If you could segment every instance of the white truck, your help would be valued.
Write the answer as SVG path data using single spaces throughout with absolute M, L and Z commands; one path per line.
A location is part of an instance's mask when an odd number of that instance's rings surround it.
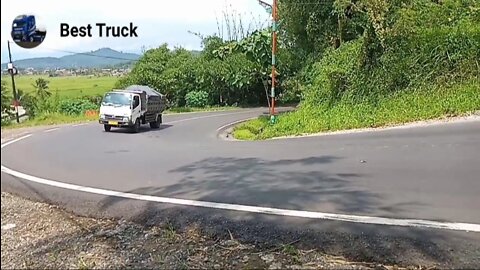
M 162 122 L 162 114 L 166 107 L 165 96 L 154 89 L 147 86 L 137 85 L 133 85 L 123 89 L 115 89 L 105 94 L 102 101 L 99 114 L 99 123 L 103 125 L 106 132 L 110 132 L 112 127 L 125 127 L 136 133 L 142 124 L 149 124 L 152 129 L 159 129 Z

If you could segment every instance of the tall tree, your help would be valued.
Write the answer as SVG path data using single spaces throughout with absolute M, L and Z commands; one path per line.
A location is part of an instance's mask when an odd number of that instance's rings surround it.
M 49 82 L 46 80 L 42 78 L 38 78 L 35 82 L 36 83 L 32 84 L 36 91 L 36 95 L 41 99 L 44 99 L 50 96 L 51 94 L 52 93 L 48 91 L 49 86 L 48 85 Z

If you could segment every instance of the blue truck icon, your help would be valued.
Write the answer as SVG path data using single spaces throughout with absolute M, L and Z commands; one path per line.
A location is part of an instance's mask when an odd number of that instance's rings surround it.
M 46 35 L 46 31 L 45 28 L 37 26 L 35 16 L 33 15 L 18 15 L 14 20 L 12 26 L 12 34 L 11 32 L 12 37 L 15 42 L 31 42 L 29 43 L 38 42 L 43 42 Z

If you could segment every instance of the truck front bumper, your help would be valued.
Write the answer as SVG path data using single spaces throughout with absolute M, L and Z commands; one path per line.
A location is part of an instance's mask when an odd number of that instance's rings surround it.
M 26 37 L 25 39 L 22 35 L 13 35 L 13 37 L 12 37 L 15 42 L 21 42 L 26 41 Z
M 134 124 L 130 122 L 132 121 L 125 121 L 113 120 L 99 119 L 99 123 L 105 125 L 109 125 L 115 127 L 129 127 L 133 125 Z

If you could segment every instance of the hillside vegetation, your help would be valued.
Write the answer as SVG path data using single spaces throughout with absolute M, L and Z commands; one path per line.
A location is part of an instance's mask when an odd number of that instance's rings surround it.
M 286 21 L 285 32 L 306 55 L 305 60 L 307 64 L 296 76 L 288 79 L 301 85 L 303 98 L 298 111 L 280 116 L 277 124 L 271 125 L 264 118 L 238 126 L 234 133 L 239 139 L 263 139 L 278 136 L 303 134 L 331 130 L 371 127 L 468 113 L 480 109 L 480 2 L 448 0 L 442 1 L 419 0 L 399 1 L 366 0 L 362 1 L 331 1 L 308 10 L 299 10 L 295 0 L 283 2 L 284 11 L 294 10 Z M 329 8 L 337 12 L 337 16 L 325 11 Z M 319 16 L 317 21 L 311 22 L 313 15 Z M 332 42 L 324 44 L 329 35 Z M 300 29 L 299 24 L 307 25 L 305 29 Z M 329 29 L 328 21 L 332 22 Z

